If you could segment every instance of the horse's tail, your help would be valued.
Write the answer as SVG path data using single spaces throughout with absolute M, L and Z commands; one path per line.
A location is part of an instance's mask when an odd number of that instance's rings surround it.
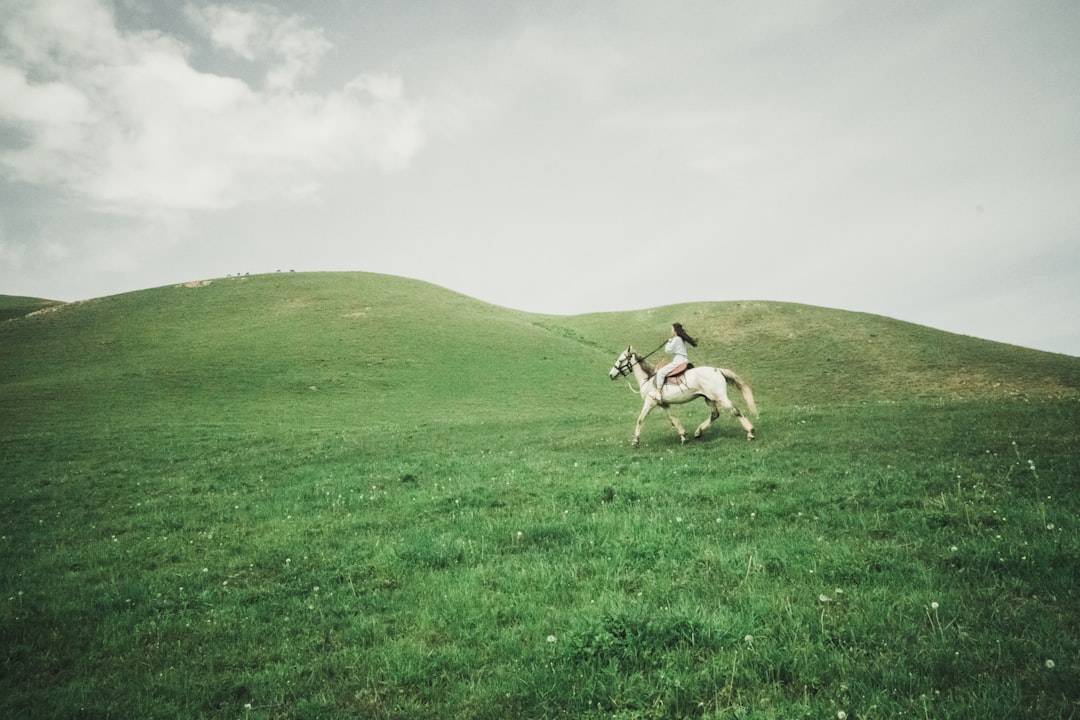
M 720 369 L 721 372 L 725 378 L 728 384 L 732 385 L 740 391 L 750 411 L 755 417 L 759 414 L 756 406 L 751 388 L 744 380 L 733 371 L 726 369 Z

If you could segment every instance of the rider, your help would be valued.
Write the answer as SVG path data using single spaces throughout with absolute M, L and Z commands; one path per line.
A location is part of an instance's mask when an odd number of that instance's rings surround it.
M 686 332 L 680 323 L 673 323 L 672 328 L 672 334 L 664 347 L 665 352 L 669 353 L 672 357 L 671 361 L 658 369 L 655 376 L 655 382 L 656 388 L 650 392 L 650 397 L 657 401 L 663 401 L 662 390 L 667 375 L 677 366 L 688 361 L 686 344 L 696 347 L 698 342 Z

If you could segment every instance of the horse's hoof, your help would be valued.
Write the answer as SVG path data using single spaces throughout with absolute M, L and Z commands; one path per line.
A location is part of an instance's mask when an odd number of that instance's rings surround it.
M 632 447 L 638 447 L 639 445 L 639 439 L 637 438 L 633 438 L 630 443 Z
M 680 435 L 681 443 L 681 444 L 685 445 L 688 441 L 685 435 L 681 436 Z
M 747 439 L 748 441 L 752 441 L 756 439 L 755 433 L 751 432 L 747 434 Z

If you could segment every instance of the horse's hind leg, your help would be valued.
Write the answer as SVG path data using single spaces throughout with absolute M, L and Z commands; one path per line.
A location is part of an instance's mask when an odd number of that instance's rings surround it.
M 695 439 L 700 438 L 703 432 L 719 417 L 720 413 L 716 403 L 707 399 L 706 401 L 710 409 L 710 415 L 699 425 L 694 434 Z
M 718 404 L 733 414 L 740 423 L 747 434 L 747 440 L 755 440 L 755 431 L 753 425 L 749 420 L 725 395 L 717 400 L 713 401 L 709 400 L 712 410 L 710 417 L 699 427 L 695 437 L 699 436 L 701 431 L 708 427 L 712 421 L 719 417 L 720 411 Z
M 755 431 L 753 425 L 743 413 L 733 406 L 733 411 L 739 421 L 742 425 L 747 434 L 747 440 L 755 440 Z
M 728 406 L 730 410 L 735 416 L 741 424 L 744 430 L 746 431 L 748 440 L 755 440 L 755 433 L 753 425 L 745 415 L 733 404 L 728 401 Z

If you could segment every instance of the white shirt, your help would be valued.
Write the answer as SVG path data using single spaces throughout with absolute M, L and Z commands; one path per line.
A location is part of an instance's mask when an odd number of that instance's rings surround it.
M 688 357 L 685 343 L 681 337 L 676 335 L 667 341 L 664 348 L 666 352 L 673 356 L 670 364 L 676 364 L 688 362 Z

